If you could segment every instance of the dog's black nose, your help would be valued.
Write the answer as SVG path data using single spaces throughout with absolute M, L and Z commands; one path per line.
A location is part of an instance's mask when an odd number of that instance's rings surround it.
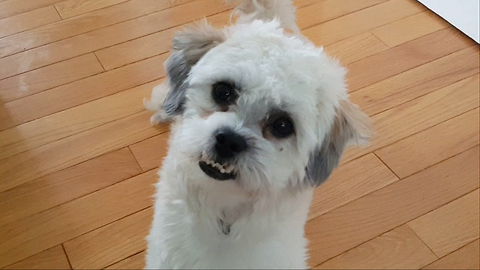
M 215 149 L 219 157 L 226 158 L 231 158 L 247 149 L 247 143 L 245 139 L 241 136 L 235 132 L 229 129 L 220 129 L 215 135 L 216 141 L 215 145 Z

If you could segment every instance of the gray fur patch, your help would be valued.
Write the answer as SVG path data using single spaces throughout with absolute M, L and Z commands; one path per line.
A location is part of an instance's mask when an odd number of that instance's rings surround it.
M 165 113 L 170 116 L 178 115 L 183 113 L 186 99 L 186 91 L 188 87 L 186 80 L 188 77 L 191 67 L 185 59 L 182 51 L 177 51 L 172 54 L 169 58 L 166 63 L 166 68 L 169 79 L 170 90 L 165 99 L 163 106 Z
M 223 31 L 215 29 L 206 23 L 206 21 L 203 21 L 187 28 L 184 31 L 177 33 L 173 40 L 173 52 L 165 64 L 169 81 L 170 91 L 167 95 L 163 105 L 163 109 L 168 116 L 173 116 L 182 114 L 184 110 L 184 106 L 186 102 L 186 92 L 188 88 L 187 80 L 192 67 L 211 49 L 224 41 L 225 37 Z
M 367 143 L 373 135 L 373 131 L 371 125 L 369 117 L 362 112 L 357 106 L 346 100 L 341 102 L 340 106 L 338 109 L 336 118 L 331 129 L 320 146 L 311 153 L 308 164 L 306 168 L 306 183 L 312 186 L 318 186 L 325 182 L 339 163 L 344 150 L 349 143 L 353 143 L 359 145 Z

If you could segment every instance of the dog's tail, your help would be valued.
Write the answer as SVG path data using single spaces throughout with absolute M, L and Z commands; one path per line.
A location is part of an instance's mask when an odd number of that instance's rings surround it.
M 225 0 L 228 2 L 234 2 L 238 3 L 236 8 L 234 14 L 239 16 L 238 22 L 250 22 L 254 20 L 267 20 L 278 19 L 280 22 L 282 27 L 290 30 L 299 36 L 300 32 L 296 22 L 296 9 L 291 0 Z

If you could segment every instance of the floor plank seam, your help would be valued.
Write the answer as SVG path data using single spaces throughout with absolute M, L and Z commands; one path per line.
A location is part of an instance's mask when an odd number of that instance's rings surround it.
M 165 74 L 163 76 L 152 79 L 140 84 L 134 86 L 130 88 L 113 93 L 100 97 L 81 103 L 74 106 L 68 107 L 68 108 L 53 112 L 43 116 L 41 118 L 29 120 L 4 129 L 0 129 L 0 133 L 2 131 L 11 129 L 27 123 L 29 123 L 45 117 L 65 111 L 74 108 L 81 106 L 88 103 L 108 97 L 117 94 L 142 86 L 161 79 L 165 78 Z M 141 110 L 143 111 L 139 111 L 129 115 L 129 116 L 143 112 L 147 110 L 145 109 Z M 109 123 L 113 122 L 117 120 L 125 118 L 126 117 L 122 117 L 115 120 L 110 121 Z M 40 94 L 41 93 L 37 93 L 33 95 Z M 47 91 L 51 91 L 53 89 L 51 89 Z M 98 74 L 102 74 L 104 73 L 100 73 Z M 143 101 L 138 101 L 141 102 Z
M 480 73 L 475 73 L 475 74 L 465 77 L 455 80 L 451 83 L 447 85 L 436 88 L 433 90 L 427 93 L 422 94 L 413 98 L 394 105 L 394 106 L 381 110 L 370 115 L 368 116 L 372 117 L 383 113 L 394 108 L 413 101 L 414 100 L 426 96 L 442 89 L 450 86 L 464 80 L 471 78 L 480 74 Z M 426 84 L 437 79 L 438 78 L 433 78 L 429 80 L 421 84 Z M 364 89 L 365 88 L 369 86 L 367 86 L 359 89 L 358 90 Z M 477 67 L 477 71 L 479 70 Z M 393 75 L 396 76 L 398 75 Z M 384 80 L 380 81 L 381 82 Z
M 62 245 L 67 242 L 85 235 L 92 232 L 103 228 L 114 223 L 124 219 L 140 212 L 148 209 L 153 207 L 153 202 L 154 204 L 153 197 L 153 193 L 152 196 L 152 204 L 148 206 L 137 210 L 130 213 L 126 215 L 111 221 L 93 229 L 89 230 L 88 230 L 69 239 L 65 240 L 62 244 Z
M 130 117 L 134 115 L 142 113 L 146 111 L 145 109 L 138 111 L 128 115 L 108 121 L 100 125 L 88 128 L 79 132 L 68 135 L 64 137 L 58 138 L 56 140 L 44 143 L 32 148 L 28 149 L 26 149 L 13 155 L 1 158 L 0 161 L 2 160 L 6 160 L 13 157 L 44 146 L 76 135 L 84 133 L 103 126 L 109 124 L 113 123 L 120 120 Z M 9 130 L 18 127 L 19 125 L 3 130 L 0 130 L 0 132 Z M 20 124 L 21 125 L 38 120 L 39 119 L 35 119 L 30 121 Z M 114 151 L 129 146 L 124 146 L 112 151 Z M 66 110 L 61 110 L 63 111 L 56 112 L 52 114 L 49 115 L 52 115 Z M 106 153 L 102 153 L 100 156 L 104 155 Z M 72 165 L 74 166 L 80 164 L 79 162 L 78 164 Z M 162 134 L 166 132 L 163 132 L 159 134 Z M 72 166 L 67 167 L 68 168 Z
M 453 253 L 454 253 L 467 246 L 473 243 L 478 240 L 480 239 L 478 238 L 476 238 L 476 239 L 472 241 L 467 243 L 456 249 L 440 257 L 439 257 L 434 253 L 437 257 L 438 259 L 425 266 L 422 267 L 422 269 L 429 266 L 442 259 Z
M 136 164 L 142 173 L 148 172 L 144 170 L 143 169 L 140 164 L 137 158 L 134 154 L 130 146 L 132 145 L 127 146 L 127 147 L 130 153 L 133 157 L 136 163 Z
M 436 260 L 432 262 L 432 263 L 438 260 L 439 258 L 439 257 L 424 240 L 420 235 L 418 235 L 416 231 L 412 228 L 411 227 L 408 223 L 405 223 L 406 227 L 407 225 L 413 233 L 431 252 L 436 258 Z M 435 210 L 431 210 L 434 211 L 440 208 L 441 207 L 437 207 Z M 426 214 L 422 215 L 423 216 Z M 423 267 L 425 267 L 424 265 Z
M 142 249 L 142 250 L 137 252 L 133 254 L 123 258 L 102 268 L 102 269 L 106 269 L 118 263 L 128 259 L 137 255 L 145 251 L 146 251 L 146 249 Z
M 56 5 L 57 4 L 53 4 L 53 6 L 55 10 L 61 19 L 61 20 L 65 20 L 64 19 L 60 13 Z
M 70 259 L 63 243 L 61 245 L 64 253 L 67 259 L 68 263 L 70 267 L 70 269 L 73 269 L 73 267 Z
M 473 45 L 466 46 L 465 48 L 461 48 L 443 55 L 434 59 L 432 59 L 419 65 L 409 67 L 408 69 L 397 74 L 390 76 L 391 77 L 395 76 L 424 65 L 445 57 L 471 47 L 477 47 L 480 45 L 476 44 L 471 44 Z M 380 54 L 384 53 L 389 50 L 395 49 L 397 47 L 402 46 L 404 45 L 425 37 L 427 35 L 423 35 L 423 36 L 413 39 L 403 43 L 397 45 L 393 47 L 388 47 L 388 49 L 369 56 L 349 63 L 349 65 L 351 65 L 367 58 L 370 58 Z M 433 35 L 438 32 L 445 31 L 445 28 L 444 28 L 428 34 L 429 35 Z M 368 85 L 367 85 L 353 91 L 357 91 L 364 88 L 369 86 L 372 85 L 372 84 Z M 384 80 L 388 78 L 383 79 Z
M 339 253 L 338 254 L 331 257 L 314 266 L 315 267 L 317 267 L 337 257 L 358 247 L 372 240 L 385 234 L 395 230 L 407 224 L 407 222 L 402 224 L 401 224 L 391 229 L 389 229 L 374 236 L 358 244 L 351 248 L 346 249 L 346 250 Z
M 81 35 L 90 33 L 96 31 L 100 29 L 109 27 L 137 19 L 142 17 L 147 16 L 158 13 L 158 12 L 162 12 L 169 9 L 174 8 L 191 3 L 192 2 L 187 2 L 189 3 L 185 3 L 178 5 L 174 5 L 164 9 L 159 10 L 159 11 L 148 13 L 141 15 L 142 16 L 133 17 L 127 20 L 105 25 L 103 27 L 94 29 L 71 36 L 64 38 L 59 39 L 52 42 L 29 48 L 25 50 L 25 49 L 21 51 L 6 55 L 0 56 L 0 60 L 1 59 L 21 53 L 37 48 L 44 46 L 61 41 Z M 89 13 L 85 13 L 87 14 L 82 14 L 77 17 L 74 17 L 59 21 L 55 22 L 56 23 L 69 20 L 73 18 L 77 18 L 81 16 L 84 16 Z M 0 38 L 0 43 L 1 43 L 4 38 Z M 180 23 L 182 24 L 176 25 L 177 26 L 184 25 L 184 23 Z M 18 35 L 18 33 L 10 36 L 11 37 L 15 35 Z
M 101 66 L 103 70 L 103 71 L 102 73 L 107 71 L 103 64 L 99 58 L 95 50 L 93 53 L 96 58 L 98 62 Z
M 398 178 L 398 180 L 392 182 L 376 190 L 374 190 L 359 197 L 354 200 L 332 209 L 326 212 L 308 219 L 308 222 L 311 222 L 313 220 L 323 216 L 330 212 L 334 211 L 334 210 L 349 204 L 354 203 L 354 202 L 363 198 L 373 193 L 386 188 L 393 184 L 397 183 L 407 178 L 417 174 L 444 161 L 451 159 L 474 148 L 479 146 L 480 145 L 476 145 L 474 146 L 469 148 L 448 158 L 420 170 L 410 175 L 403 178 Z M 477 187 L 474 189 L 469 191 L 464 194 L 463 193 L 460 197 L 465 195 L 466 194 L 470 193 L 475 190 L 479 188 Z M 364 155 L 367 155 L 374 152 L 370 152 L 366 154 Z M 449 204 L 452 200 L 444 204 Z M 410 219 L 409 221 L 405 223 L 405 224 L 411 221 Z M 458 197 L 453 200 L 460 198 Z M 430 210 L 428 213 L 431 212 Z
M 387 169 L 394 175 L 396 176 L 398 180 L 396 181 L 403 179 L 393 171 L 379 156 L 373 151 L 374 152 L 371 152 Z

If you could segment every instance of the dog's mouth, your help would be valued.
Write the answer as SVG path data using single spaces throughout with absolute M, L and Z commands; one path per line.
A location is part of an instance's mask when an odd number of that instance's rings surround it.
M 232 180 L 235 179 L 236 175 L 233 165 L 223 165 L 219 163 L 212 160 L 203 160 L 199 162 L 199 166 L 204 173 L 210 177 L 220 181 Z

